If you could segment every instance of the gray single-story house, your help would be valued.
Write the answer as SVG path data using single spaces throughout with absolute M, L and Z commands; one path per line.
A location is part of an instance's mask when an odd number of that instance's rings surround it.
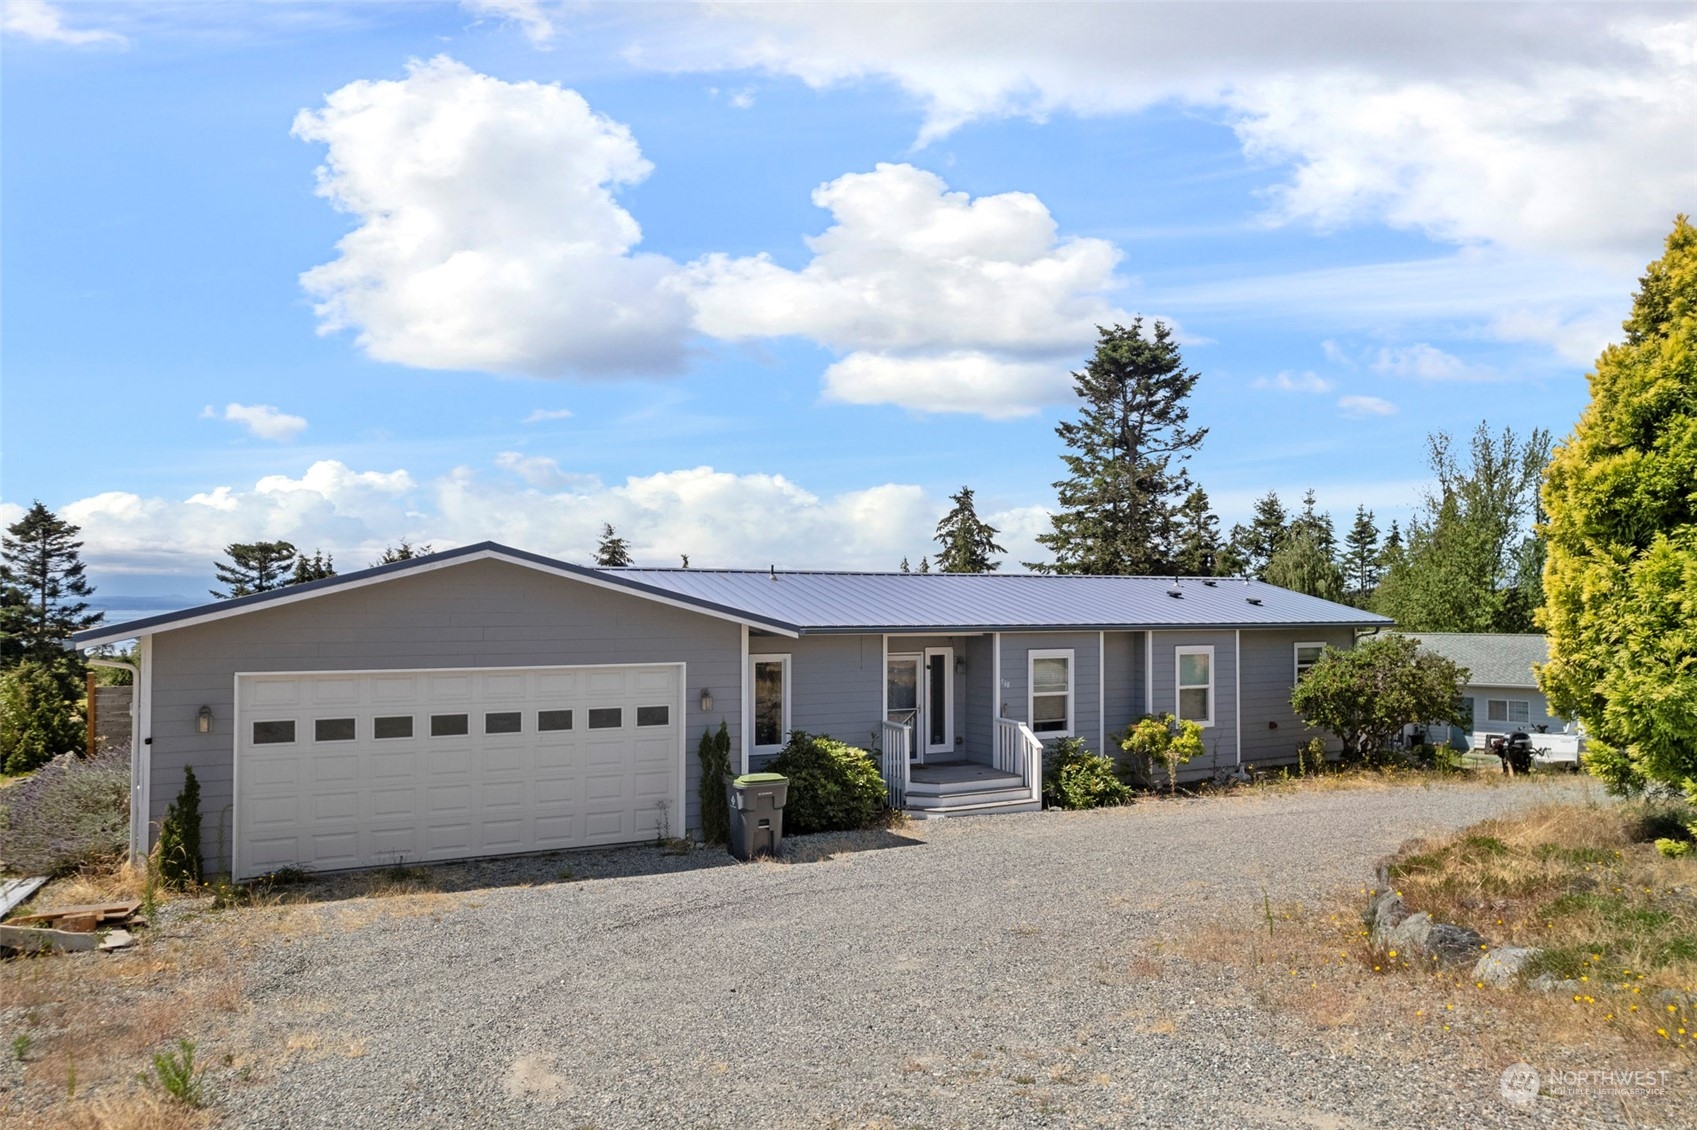
M 1069 735 L 1116 756 L 1118 735 L 1144 712 L 1170 711 L 1203 724 L 1208 754 L 1186 770 L 1192 779 L 1246 764 L 1289 762 L 1309 737 L 1288 704 L 1293 682 L 1326 645 L 1347 649 L 1359 631 L 1389 624 L 1381 617 L 1258 582 L 1231 579 L 591 568 L 486 542 L 332 578 L 80 633 L 77 648 L 138 639 L 140 652 L 131 850 L 145 852 L 189 765 L 201 783 L 206 865 L 243 879 L 290 865 L 325 870 L 625 843 L 699 829 L 697 744 L 705 731 L 728 726 L 734 768 L 757 768 L 795 728 L 875 749 L 894 805 L 925 813 L 1008 811 L 1038 805 L 1043 744 Z
M 1464 703 L 1473 721 L 1469 731 L 1450 728 L 1451 745 L 1483 750 L 1491 737 L 1521 731 L 1536 736 L 1538 745 L 1569 753 L 1583 748 L 1583 737 L 1573 721 L 1553 714 L 1535 676 L 1534 667 L 1549 661 L 1547 638 L 1539 634 L 1452 633 L 1406 633 L 1420 642 L 1421 646 L 1468 669 L 1469 678 L 1464 690 Z

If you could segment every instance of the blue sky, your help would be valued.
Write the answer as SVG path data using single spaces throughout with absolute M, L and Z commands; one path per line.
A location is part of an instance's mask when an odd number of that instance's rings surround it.
M 38 499 L 82 525 L 93 580 L 117 613 L 199 600 L 224 543 L 282 537 L 356 568 L 402 537 L 443 547 L 489 538 L 581 561 L 606 520 L 631 539 L 640 564 L 886 568 L 922 554 L 951 491 L 971 484 L 1015 561 L 1032 558 L 1060 467 L 1054 423 L 1074 411 L 1067 373 L 1088 358 L 1095 324 L 1141 314 L 1174 322 L 1198 382 L 1191 419 L 1211 432 L 1192 469 L 1228 527 L 1270 488 L 1294 503 L 1310 485 L 1342 524 L 1362 502 L 1386 524 L 1415 505 L 1428 431 L 1510 426 L 1567 432 L 1586 400 L 1584 374 L 1625 313 L 1636 277 L 1678 213 L 1697 203 L 1697 16 L 1691 6 L 588 5 L 486 0 L 456 4 L 102 4 L 4 0 L 0 518 Z

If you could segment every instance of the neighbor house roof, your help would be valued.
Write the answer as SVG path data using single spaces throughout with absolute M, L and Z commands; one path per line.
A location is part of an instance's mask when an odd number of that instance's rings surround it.
M 1471 685 L 1532 688 L 1537 686 L 1532 667 L 1548 661 L 1547 638 L 1538 634 L 1436 633 L 1407 633 L 1424 647 L 1468 669 Z
M 90 647 L 184 627 L 477 560 L 499 560 L 786 635 L 811 633 L 1175 628 L 1387 627 L 1392 621 L 1357 609 L 1254 581 L 1012 574 L 918 574 L 854 572 L 701 570 L 586 567 L 486 542 L 334 577 L 81 632 L 71 638 L 75 647 Z

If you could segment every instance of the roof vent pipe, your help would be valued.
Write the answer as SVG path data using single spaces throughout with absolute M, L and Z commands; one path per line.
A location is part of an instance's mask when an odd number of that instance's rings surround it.
M 775 564 L 772 564 L 769 568 L 770 570 L 769 579 L 774 582 L 778 579 L 776 575 Z
M 1177 598 L 1182 598 L 1183 594 L 1180 582 L 1175 578 L 1166 591 L 1170 597 Z
M 1251 597 L 1246 597 L 1247 602 L 1252 605 L 1259 606 L 1263 603 L 1260 597 L 1249 596 Z

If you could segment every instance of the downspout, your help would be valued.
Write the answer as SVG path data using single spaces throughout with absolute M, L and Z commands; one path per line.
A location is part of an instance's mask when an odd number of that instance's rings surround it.
M 146 853 L 145 847 L 138 844 L 138 811 L 143 798 L 143 784 L 140 724 L 141 670 L 129 662 L 90 657 L 84 661 L 91 667 L 105 667 L 129 671 L 132 676 L 132 692 L 128 711 L 131 724 L 131 742 L 130 761 L 132 786 L 130 797 L 131 810 L 130 827 L 130 856 L 132 860 Z M 142 814 L 139 826 L 145 828 L 145 814 Z M 94 705 L 91 700 L 89 707 L 92 715 Z

